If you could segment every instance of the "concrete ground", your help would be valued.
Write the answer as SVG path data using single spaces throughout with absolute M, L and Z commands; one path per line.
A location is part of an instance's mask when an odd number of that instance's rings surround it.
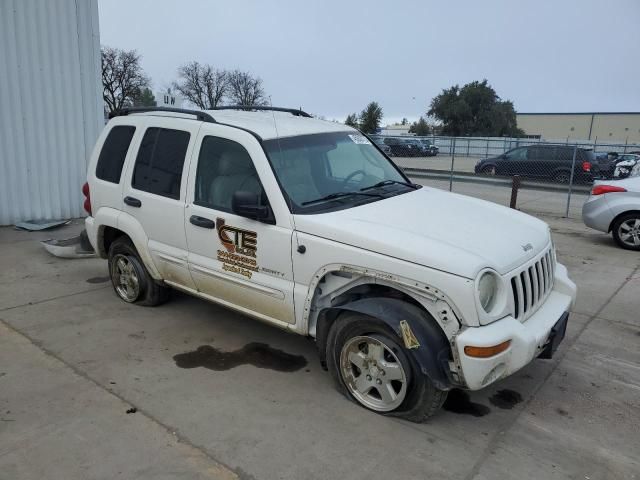
M 640 255 L 617 248 L 608 236 L 586 229 L 579 220 L 542 216 L 552 227 L 560 261 L 566 264 L 579 289 L 577 304 L 571 316 L 566 339 L 552 360 L 537 360 L 513 376 L 476 393 L 453 392 L 442 411 L 423 425 L 372 414 L 345 399 L 335 389 L 329 374 L 320 368 L 313 343 L 195 298 L 176 293 L 170 303 L 154 309 L 129 305 L 117 299 L 108 281 L 105 260 L 62 260 L 47 255 L 37 240 L 70 236 L 82 227 L 79 223 L 48 233 L 19 232 L 5 227 L 0 232 L 0 479 L 165 479 L 186 478 L 297 479 L 431 478 L 464 479 L 634 479 L 640 477 L 640 317 Z M 199 346 L 222 362 L 210 361 L 206 367 L 187 368 Z M 282 369 L 283 351 L 298 369 Z

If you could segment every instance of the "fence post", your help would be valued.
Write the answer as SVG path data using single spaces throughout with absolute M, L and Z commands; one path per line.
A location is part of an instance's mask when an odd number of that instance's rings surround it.
M 625 141 L 625 144 L 623 153 L 626 154 L 627 150 L 628 140 L 628 135 Z
M 512 177 L 512 187 L 510 203 L 510 208 L 515 209 L 517 209 L 517 197 L 521 179 L 519 175 L 516 175 Z
M 575 166 L 577 154 L 577 144 L 575 144 L 574 149 L 572 163 L 570 178 L 568 193 L 566 208 L 565 217 L 568 218 L 569 216 L 570 203 L 571 199 L 573 182 L 574 178 Z
M 465 156 L 469 157 L 470 151 L 470 138 L 468 138 L 467 141 L 467 155 Z
M 450 178 L 449 187 L 449 191 L 452 191 L 453 176 L 454 168 L 455 153 L 456 141 L 456 137 L 454 137 L 453 140 L 452 156 L 451 163 Z
M 485 158 L 488 158 L 489 156 L 489 137 L 486 137 L 486 147 Z

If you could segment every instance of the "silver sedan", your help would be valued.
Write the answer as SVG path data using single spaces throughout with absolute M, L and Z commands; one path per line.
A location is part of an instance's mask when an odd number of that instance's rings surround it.
M 607 233 L 611 232 L 614 239 L 622 248 L 640 251 L 640 175 L 620 180 L 608 180 L 595 182 L 589 198 L 583 206 L 582 215 L 584 223 L 591 228 Z

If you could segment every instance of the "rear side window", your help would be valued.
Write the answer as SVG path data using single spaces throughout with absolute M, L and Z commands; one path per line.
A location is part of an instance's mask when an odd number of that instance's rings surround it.
M 147 129 L 141 143 L 136 160 L 132 181 L 132 187 L 138 190 L 144 191 L 174 199 L 180 199 L 180 186 L 185 157 L 190 137 L 189 133 L 185 131 L 153 127 Z
M 136 128 L 132 126 L 116 126 L 112 128 L 104 142 L 96 167 L 96 177 L 102 180 L 118 184 L 120 180 L 121 174 L 126 156 L 133 136 Z

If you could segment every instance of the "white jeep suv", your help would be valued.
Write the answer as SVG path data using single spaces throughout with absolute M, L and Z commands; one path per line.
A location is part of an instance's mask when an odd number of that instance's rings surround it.
M 421 422 L 438 410 L 451 388 L 480 389 L 517 371 L 537 357 L 550 358 L 564 336 L 569 312 L 577 291 L 564 266 L 558 265 L 548 225 L 530 216 L 489 202 L 413 184 L 365 134 L 344 125 L 315 119 L 300 110 L 260 107 L 225 107 L 207 112 L 160 108 L 123 110 L 110 120 L 98 140 L 90 162 L 85 188 L 88 237 L 100 256 L 108 259 L 110 276 L 117 295 L 126 302 L 150 305 L 163 303 L 172 287 L 226 306 L 266 322 L 315 339 L 322 364 L 332 373 L 341 391 L 367 409 Z

